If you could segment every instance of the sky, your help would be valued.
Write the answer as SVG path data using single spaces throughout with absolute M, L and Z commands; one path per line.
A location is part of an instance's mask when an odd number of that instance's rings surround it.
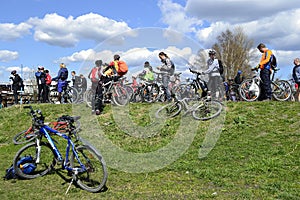
M 171 58 L 176 66 L 176 70 L 188 75 L 188 64 L 194 57 L 199 49 L 210 49 L 213 44 L 217 42 L 216 37 L 223 31 L 237 27 L 242 27 L 247 36 L 254 40 L 254 44 L 265 43 L 273 52 L 277 58 L 280 70 L 278 76 L 286 79 L 290 78 L 294 58 L 300 57 L 300 8 L 298 0 L 291 0 L 287 1 L 275 0 L 268 2 L 256 0 L 131 0 L 27 0 L 11 0 L 1 4 L 0 11 L 0 82 L 7 82 L 11 71 L 15 69 L 20 73 L 25 80 L 32 77 L 38 66 L 43 66 L 50 71 L 51 76 L 56 76 L 61 62 L 65 63 L 70 71 L 74 70 L 79 74 L 87 75 L 94 64 L 95 60 L 101 59 L 105 62 L 110 62 L 115 54 L 119 54 L 127 63 L 129 67 L 129 76 L 141 70 L 145 61 L 149 61 L 153 67 L 160 65 L 160 61 L 157 55 L 161 51 L 165 51 Z M 257 59 L 252 63 L 259 63 Z

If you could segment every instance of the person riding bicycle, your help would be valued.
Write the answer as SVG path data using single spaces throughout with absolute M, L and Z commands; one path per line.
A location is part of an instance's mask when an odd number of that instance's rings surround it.
M 216 56 L 216 51 L 212 49 L 213 50 L 209 50 L 208 55 L 209 53 L 209 58 L 207 61 L 207 63 L 208 69 L 203 72 L 203 74 L 208 74 L 209 77 L 208 82 L 208 88 L 212 93 L 215 96 L 213 97 L 221 97 L 219 93 L 218 96 L 217 95 L 217 89 L 220 85 L 221 86 L 223 78 L 222 77 L 219 70 L 221 68 L 223 68 L 222 63 L 220 60 L 215 58 Z
M 260 69 L 260 75 L 261 81 L 260 85 L 261 89 L 261 95 L 259 98 L 259 100 L 266 101 L 270 101 L 272 96 L 271 81 L 271 59 L 273 55 L 272 51 L 267 48 L 265 44 L 261 43 L 257 46 L 257 48 L 262 54 L 262 56 L 259 64 L 253 69 L 251 70 L 256 70 Z
M 58 81 L 57 88 L 58 94 L 59 92 L 58 97 L 58 102 L 55 103 L 60 104 L 61 102 L 62 95 L 63 89 L 67 86 L 68 70 L 65 64 L 63 63 L 61 63 L 60 66 L 60 70 L 58 71 L 58 75 L 55 77 L 51 79 L 54 81 Z
M 153 69 L 149 62 L 147 60 L 144 64 L 144 68 L 143 72 L 138 75 L 141 79 L 146 81 L 149 82 L 153 82 L 154 80 L 154 76 Z
M 162 52 L 159 53 L 159 58 L 161 59 L 162 65 L 156 68 L 159 70 L 164 73 L 162 77 L 162 82 L 164 90 L 166 95 L 167 101 L 169 101 L 170 102 L 172 100 L 171 95 L 169 88 L 170 76 L 172 76 L 174 74 L 175 70 L 175 66 L 173 62 L 170 59 L 166 53 Z

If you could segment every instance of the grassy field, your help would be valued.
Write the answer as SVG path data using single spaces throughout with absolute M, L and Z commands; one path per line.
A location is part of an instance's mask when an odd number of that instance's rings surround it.
M 93 194 L 72 186 L 68 194 L 64 195 L 69 185 L 61 176 L 66 173 L 58 170 L 48 175 L 32 180 L 0 180 L 0 199 L 41 199 L 45 200 L 60 199 L 223 199 L 300 199 L 300 130 L 300 104 L 291 102 L 273 102 L 233 103 L 227 103 L 224 114 L 225 121 L 220 120 L 223 124 L 219 125 L 209 121 L 198 123 L 188 116 L 181 119 L 180 116 L 162 123 L 154 122 L 151 113 L 157 107 L 147 104 L 131 104 L 126 112 L 116 110 L 110 106 L 105 107 L 104 114 L 98 117 L 92 116 L 84 105 L 73 106 L 69 105 L 34 105 L 35 109 L 40 108 L 46 116 L 46 121 L 54 120 L 63 114 L 81 115 L 83 126 L 82 136 L 98 147 L 107 162 L 109 174 L 107 184 L 108 190 L 104 192 Z M 5 169 L 9 167 L 15 154 L 20 147 L 12 143 L 12 137 L 17 133 L 27 128 L 31 122 L 26 110 L 19 107 L 11 107 L 0 110 L 0 166 L 2 170 L 1 175 L 5 175 Z M 182 151 L 177 159 L 168 161 L 168 157 L 164 157 L 159 160 L 163 166 L 151 171 L 152 163 L 140 160 L 136 162 L 134 157 L 112 154 L 117 148 L 108 149 L 112 146 L 116 146 L 134 156 L 145 155 L 158 151 L 170 144 L 174 144 L 179 150 L 182 146 Z M 203 158 L 199 159 L 199 150 L 208 133 L 215 126 L 221 127 L 221 133 L 213 149 Z M 134 126 L 122 118 L 122 114 L 134 122 Z M 131 127 L 140 127 L 139 131 Z M 121 127 L 120 120 L 124 120 Z M 179 135 L 178 130 L 183 130 Z M 111 141 L 108 146 L 106 141 Z M 144 166 L 138 166 L 141 162 Z M 140 134 L 142 129 L 144 134 Z M 170 157 L 174 155 L 170 152 Z M 183 147 L 188 144 L 187 148 Z

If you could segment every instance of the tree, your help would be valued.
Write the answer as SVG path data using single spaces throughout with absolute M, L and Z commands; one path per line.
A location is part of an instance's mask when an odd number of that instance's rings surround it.
M 238 70 L 243 70 L 243 76 L 249 76 L 252 74 L 251 71 L 250 60 L 256 57 L 253 46 L 253 40 L 248 38 L 241 27 L 237 27 L 232 31 L 228 29 L 220 34 L 217 38 L 217 42 L 212 47 L 217 53 L 217 57 L 222 60 L 224 67 L 224 75 L 226 79 L 234 78 Z

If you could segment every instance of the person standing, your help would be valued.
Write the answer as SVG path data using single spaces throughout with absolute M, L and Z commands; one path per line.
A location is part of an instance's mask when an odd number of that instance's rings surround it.
M 271 81 L 270 79 L 271 75 L 271 59 L 273 55 L 272 51 L 267 48 L 265 44 L 261 43 L 257 46 L 257 48 L 262 54 L 262 56 L 260 62 L 254 69 L 255 70 L 261 69 L 260 70 L 260 75 L 261 81 L 260 85 L 261 89 L 261 95 L 259 98 L 259 100 L 266 101 L 270 101 L 272 96 Z
M 102 75 L 102 64 L 103 64 L 102 60 L 96 60 L 95 63 L 95 65 L 90 72 L 88 76 L 89 79 L 91 80 L 92 84 L 91 88 L 92 92 L 92 113 L 96 112 L 95 111 L 95 96 L 97 87 L 99 82 Z
M 45 70 L 46 78 L 46 92 L 45 97 L 46 95 L 46 101 L 47 103 L 50 102 L 49 98 L 50 88 L 52 80 L 51 76 L 49 72 L 49 70 Z
M 81 78 L 78 76 L 77 76 L 75 71 L 73 71 L 71 72 L 72 78 L 73 87 L 79 92 L 81 91 L 79 91 L 79 87 L 81 84 Z
M 172 100 L 171 95 L 169 88 L 170 76 L 172 76 L 174 74 L 175 70 L 175 66 L 173 62 L 170 59 L 166 53 L 162 52 L 160 52 L 159 55 L 158 55 L 162 63 L 162 65 L 156 68 L 165 74 L 162 75 L 162 82 L 163 88 L 165 92 L 167 101 L 169 102 Z
M 38 89 L 38 94 L 37 99 L 38 97 L 37 101 L 40 102 L 42 101 L 42 91 L 41 76 L 42 72 L 41 71 L 42 66 L 39 66 L 37 71 L 35 73 L 36 81 Z
M 217 94 L 218 90 L 218 86 L 219 88 L 222 84 L 222 79 L 223 79 L 220 72 L 220 69 L 223 69 L 223 66 L 221 60 L 217 59 L 216 58 L 216 51 L 214 50 L 209 50 L 208 55 L 209 53 L 209 58 L 207 61 L 207 70 L 204 71 L 203 74 L 207 74 L 209 77 L 207 85 L 208 88 L 211 92 L 213 97 L 220 98 L 224 97 L 223 96 L 222 94 Z M 220 90 L 219 92 L 221 92 Z
M 86 77 L 82 74 L 80 74 L 80 77 L 81 81 L 80 79 L 81 84 L 80 87 L 81 89 L 80 100 L 83 100 L 83 96 L 87 89 L 87 81 Z
M 55 77 L 51 79 L 54 81 L 58 81 L 57 88 L 58 94 L 59 92 L 58 96 L 58 100 L 57 104 L 63 103 L 61 101 L 63 89 L 67 86 L 68 70 L 65 64 L 63 63 L 61 63 L 60 66 L 60 70 L 58 71 L 58 75 Z
M 21 78 L 19 74 L 18 75 L 16 70 L 12 70 L 14 71 L 11 71 L 11 75 L 9 79 L 13 80 L 12 81 L 12 87 L 14 98 L 14 104 L 18 104 L 18 90 L 23 90 L 24 87 L 22 78 Z
M 300 58 L 295 58 L 294 61 L 294 65 L 295 65 L 293 69 L 292 74 L 294 80 L 298 87 L 296 91 L 296 96 L 295 94 L 296 101 L 300 102 L 300 86 L 299 88 L 300 82 Z

